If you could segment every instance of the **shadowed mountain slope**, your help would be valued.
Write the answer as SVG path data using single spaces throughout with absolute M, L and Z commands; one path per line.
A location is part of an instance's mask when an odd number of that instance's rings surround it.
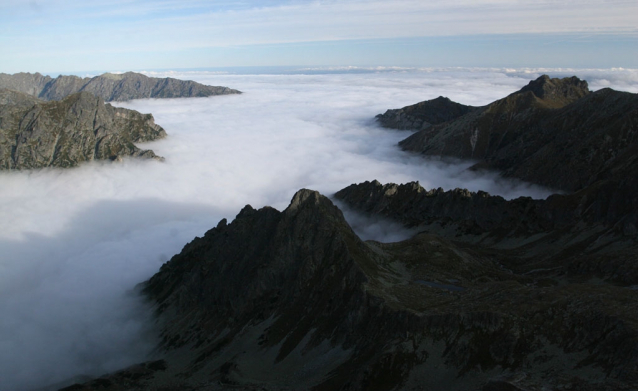
M 505 176 L 514 177 L 548 187 L 569 191 L 579 190 L 601 179 L 620 179 L 637 174 L 638 160 L 638 95 L 606 89 L 590 93 L 585 82 L 575 77 L 562 79 L 552 79 L 543 75 L 519 91 L 449 122 L 422 130 L 400 142 L 402 149 L 435 156 L 450 156 L 479 161 L 475 168 L 486 168 L 498 170 Z
M 192 81 L 187 81 L 170 78 L 158 78 L 148 77 L 139 73 L 128 72 L 121 74 L 106 73 L 92 78 L 82 78 L 75 76 L 67 76 L 61 75 L 55 78 L 39 74 L 19 73 L 12 75 L 0 73 L 0 88 L 6 88 L 21 92 L 46 100 L 60 100 L 72 94 L 79 92 L 89 92 L 107 101 L 125 101 L 134 99 L 157 98 L 202 97 L 217 95 L 237 94 L 242 92 L 227 87 L 209 86 Z
M 188 244 L 142 287 L 156 307 L 161 334 L 160 361 L 145 363 L 66 390 L 166 389 L 321 390 L 441 390 L 460 389 L 477 390 L 557 388 L 591 390 L 630 389 L 638 384 L 638 341 L 635 291 L 620 286 L 567 280 L 557 284 L 550 278 L 522 274 L 505 269 L 493 252 L 425 232 L 400 243 L 363 242 L 353 233 L 340 212 L 328 199 L 313 191 L 300 190 L 283 213 L 268 207 L 256 210 L 247 205 L 229 225 L 225 219 L 204 235 Z

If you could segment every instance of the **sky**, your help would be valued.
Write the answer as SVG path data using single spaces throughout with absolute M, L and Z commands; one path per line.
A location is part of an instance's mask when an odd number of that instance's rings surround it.
M 177 69 L 247 66 L 418 66 L 513 67 L 638 68 L 638 3 L 634 0 L 392 0 L 247 0 L 243 1 L 169 0 L 97 0 L 81 2 L 73 0 L 0 0 L 0 72 L 10 73 L 21 72 L 65 73 L 118 70 Z

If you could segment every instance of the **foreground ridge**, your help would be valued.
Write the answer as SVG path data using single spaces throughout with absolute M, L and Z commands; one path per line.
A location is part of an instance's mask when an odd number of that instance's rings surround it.
M 424 128 L 399 143 L 403 149 L 433 156 L 448 156 L 479 161 L 473 169 L 494 169 L 509 177 L 513 177 L 547 187 L 570 192 L 582 189 L 601 179 L 613 179 L 618 180 L 638 175 L 638 94 L 615 91 L 608 88 L 590 92 L 586 82 L 575 77 L 554 79 L 544 75 L 531 82 L 520 90 L 488 105 L 473 110 L 442 123 Z
M 510 253 L 509 249 L 486 248 L 427 231 L 403 242 L 387 244 L 359 239 L 330 200 L 316 192 L 304 189 L 297 192 L 284 212 L 267 207 L 257 210 L 247 205 L 230 224 L 224 219 L 201 238 L 196 238 L 143 285 L 143 291 L 155 305 L 162 342 L 158 359 L 82 384 L 71 386 L 67 390 L 166 389 L 322 390 L 461 389 L 492 390 L 558 388 L 586 390 L 632 389 L 638 385 L 638 336 L 635 291 L 616 284 L 597 284 L 582 280 L 559 279 L 560 275 L 509 270 L 502 263 Z M 410 185 L 403 191 L 415 195 L 420 187 Z M 460 198 L 468 195 L 458 190 Z

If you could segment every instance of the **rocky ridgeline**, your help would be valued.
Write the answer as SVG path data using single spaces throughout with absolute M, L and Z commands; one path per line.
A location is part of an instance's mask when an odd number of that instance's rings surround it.
M 383 216 L 400 222 L 407 227 L 412 228 L 424 227 L 436 222 L 453 225 L 469 234 L 473 233 L 500 232 L 511 236 L 532 234 L 546 231 L 558 226 L 567 226 L 573 223 L 575 211 L 559 207 L 561 213 L 554 212 L 553 203 L 524 197 L 511 201 L 506 200 L 499 196 L 492 196 L 484 191 L 472 192 L 466 189 L 456 189 L 445 192 L 442 188 L 426 190 L 416 182 L 398 185 L 392 183 L 384 185 L 376 181 L 350 185 L 336 193 L 335 198 L 346 203 L 349 207 L 366 214 Z M 555 195 L 549 199 L 563 198 L 563 196 Z
M 376 116 L 377 121 L 384 127 L 402 130 L 422 130 L 427 128 L 432 125 L 443 123 L 454 119 L 466 114 L 476 109 L 475 107 L 463 105 L 452 101 L 445 97 L 441 96 L 435 99 L 422 102 L 399 109 L 391 109 L 382 114 Z
M 96 160 L 117 160 L 127 156 L 150 158 L 161 160 L 152 150 L 140 150 L 134 143 L 155 140 L 166 136 L 165 130 L 155 124 L 151 114 L 142 114 L 137 111 L 114 107 L 88 92 L 75 93 L 60 101 L 45 102 L 26 94 L 0 88 L 0 169 L 28 169 L 48 167 L 73 167 L 82 162 Z
M 636 256 L 638 248 L 638 216 L 636 212 L 636 181 L 631 189 L 619 188 L 610 183 L 568 195 L 553 195 L 544 200 L 536 200 L 526 197 L 509 200 L 483 192 L 471 192 L 465 189 L 446 190 L 436 189 L 427 191 L 415 182 L 400 185 L 394 184 L 383 185 L 377 181 L 350 185 L 336 193 L 335 197 L 352 209 L 368 215 L 380 216 L 399 222 L 408 227 L 435 233 L 449 239 L 498 251 L 507 248 L 514 251 L 500 257 L 508 269 L 523 273 L 548 271 L 552 274 L 594 275 L 598 278 L 628 285 L 638 284 L 638 260 Z
M 568 191 L 583 189 L 601 179 L 621 179 L 638 175 L 638 95 L 606 89 L 590 93 L 586 82 L 574 77 L 562 79 L 552 79 L 542 76 L 517 92 L 497 101 L 452 120 L 420 131 L 400 142 L 402 149 L 437 156 L 450 156 L 479 161 L 475 169 L 485 168 L 497 170 L 506 176 L 513 177 L 548 187 Z
M 237 94 L 242 92 L 226 87 L 204 85 L 193 81 L 187 81 L 170 78 L 155 78 L 132 72 L 127 72 L 122 74 L 107 73 L 91 78 L 82 78 L 75 76 L 60 76 L 53 78 L 39 74 L 19 73 L 12 75 L 0 73 L 0 88 L 5 88 L 25 93 L 44 100 L 60 100 L 72 94 L 79 92 L 88 92 L 107 101 L 125 101 L 134 99 L 157 98 L 204 97 L 216 95 Z
M 573 280 L 511 271 L 501 262 L 510 252 L 458 243 L 439 235 L 423 233 L 401 243 L 362 242 L 349 227 L 340 211 L 325 197 L 314 191 L 300 190 L 283 213 L 268 207 L 256 210 L 247 205 L 230 224 L 223 220 L 205 235 L 190 242 L 142 287 L 145 293 L 156 306 L 161 333 L 160 360 L 140 365 L 73 387 L 68 390 L 165 389 L 321 390 L 462 389 L 492 390 L 565 389 L 594 390 L 628 390 L 638 385 L 638 338 L 635 291 L 621 286 Z

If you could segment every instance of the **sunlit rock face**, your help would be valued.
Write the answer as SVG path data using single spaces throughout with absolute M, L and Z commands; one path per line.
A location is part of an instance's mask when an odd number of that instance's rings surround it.
M 152 114 L 142 114 L 137 111 L 113 107 L 97 97 L 87 92 L 76 93 L 60 101 L 45 102 L 22 93 L 4 89 L 0 91 L 0 169 L 28 169 L 48 167 L 71 167 L 87 161 L 98 160 L 117 160 L 127 156 L 149 158 L 161 160 L 152 150 L 140 150 L 134 143 L 154 140 L 166 137 L 164 129 L 155 124 Z

